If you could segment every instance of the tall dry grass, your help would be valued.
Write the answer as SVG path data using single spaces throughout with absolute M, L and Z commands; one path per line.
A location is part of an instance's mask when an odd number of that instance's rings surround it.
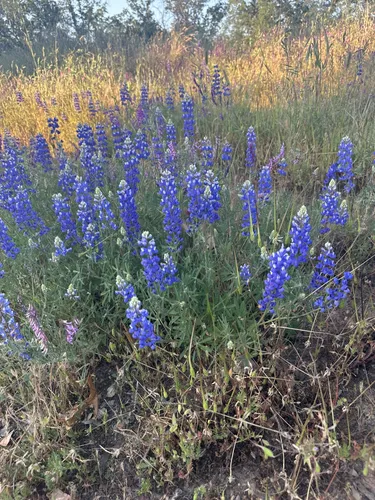
M 119 86 L 126 79 L 133 95 L 138 96 L 140 87 L 144 83 L 149 86 L 151 96 L 164 95 L 167 88 L 180 82 L 193 96 L 198 93 L 194 80 L 209 90 L 211 65 L 218 64 L 228 79 L 232 90 L 233 100 L 254 110 L 274 106 L 287 106 L 292 101 L 310 99 L 340 94 L 359 80 L 365 92 L 373 80 L 375 60 L 375 20 L 365 13 L 360 19 L 345 19 L 327 29 L 318 23 L 298 37 L 288 38 L 280 28 L 262 35 L 251 47 L 237 47 L 223 41 L 217 43 L 210 56 L 209 67 L 206 63 L 204 50 L 189 37 L 184 34 L 173 33 L 166 39 L 161 37 L 154 40 L 137 60 L 136 71 L 128 74 L 127 69 L 130 65 L 122 54 L 107 54 L 103 56 L 73 53 L 66 57 L 59 67 L 39 63 L 34 75 L 28 76 L 20 70 L 17 75 L 0 73 L 0 134 L 7 130 L 23 142 L 39 132 L 47 133 L 46 116 L 57 116 L 64 124 L 63 137 L 67 150 L 75 139 L 75 130 L 78 123 L 104 121 L 103 112 L 119 103 Z M 95 101 L 99 101 L 101 110 L 94 118 L 89 115 L 86 101 L 82 100 L 82 110 L 79 114 L 74 108 L 72 94 L 76 91 L 80 95 L 90 89 Z M 47 111 L 38 106 L 35 99 L 35 92 L 40 92 L 42 100 L 46 102 Z M 21 91 L 24 103 L 17 103 L 15 91 Z M 358 64 L 363 64 L 363 75 L 357 76 Z M 57 105 L 51 105 L 51 97 L 56 99 Z

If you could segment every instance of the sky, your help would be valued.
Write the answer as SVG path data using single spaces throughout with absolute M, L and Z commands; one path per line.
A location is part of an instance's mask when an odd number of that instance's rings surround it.
M 127 5 L 127 1 L 125 0 L 107 0 L 108 10 L 109 14 L 112 15 L 119 14 Z M 162 0 L 155 0 L 154 3 L 153 7 L 156 14 L 156 15 L 160 17 L 160 13 L 162 9 Z

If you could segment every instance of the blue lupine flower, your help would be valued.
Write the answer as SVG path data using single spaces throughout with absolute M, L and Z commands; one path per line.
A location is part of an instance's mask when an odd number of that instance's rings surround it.
M 340 143 L 338 153 L 337 172 L 339 175 L 339 180 L 344 183 L 344 189 L 348 194 L 354 188 L 354 184 L 353 180 L 354 176 L 353 169 L 353 161 L 352 157 L 353 153 L 353 145 L 349 137 L 344 137 Z
M 224 83 L 222 87 L 223 91 L 223 97 L 225 97 L 229 98 L 231 95 L 231 91 L 230 87 L 228 83 L 225 84 Z
M 179 282 L 179 278 L 177 276 L 177 268 L 172 256 L 168 254 L 164 254 L 164 261 L 161 265 L 161 277 L 160 288 L 163 292 L 167 287 L 172 285 L 175 283 Z
M 225 161 L 231 161 L 232 157 L 232 148 L 230 144 L 226 142 L 223 147 L 222 150 L 222 160 Z
M 78 94 L 77 93 L 73 93 L 73 104 L 76 111 L 76 112 L 80 113 L 81 112 L 81 108 Z
M 246 158 L 245 163 L 247 168 L 251 170 L 255 167 L 256 163 L 256 135 L 255 131 L 253 127 L 249 127 L 248 131 L 247 132 L 247 143 Z
M 146 231 L 142 233 L 141 239 L 137 242 L 140 248 L 141 262 L 143 267 L 144 275 L 147 281 L 147 285 L 154 294 L 158 285 L 160 287 L 162 280 L 162 274 L 160 264 L 160 260 L 156 246 L 155 242 L 152 236 L 149 232 Z
M 221 187 L 217 178 L 212 170 L 208 170 L 205 173 L 204 187 L 205 185 L 204 196 L 205 206 L 204 215 L 204 219 L 205 219 L 212 223 L 219 220 L 219 216 L 218 211 L 221 207 L 220 196 Z
M 131 104 L 132 100 L 130 95 L 128 87 L 127 82 L 124 82 L 120 89 L 120 96 L 121 104 L 124 106 L 128 105 L 127 104 L 127 103 Z
M 83 236 L 86 233 L 88 226 L 94 222 L 94 216 L 93 209 L 92 205 L 84 201 L 82 201 L 78 204 L 77 217 L 78 221 L 82 224 L 81 225 Z
M 204 219 L 205 208 L 204 195 L 205 187 L 203 183 L 201 174 L 193 164 L 188 169 L 186 177 L 187 195 L 189 200 L 188 205 L 188 210 L 189 214 L 188 221 L 189 226 L 188 229 L 188 234 L 192 234 L 198 229 L 200 221 Z
M 217 96 L 220 100 L 222 95 L 221 86 L 221 80 L 220 71 L 218 65 L 215 64 L 213 68 L 214 68 L 213 77 L 212 75 L 211 93 L 212 99 L 215 104 L 216 102 L 216 98 Z
M 78 143 L 81 149 L 84 144 L 86 147 L 87 153 L 91 156 L 96 153 L 96 144 L 94 135 L 93 130 L 88 124 L 79 124 L 77 127 L 77 133 Z
M 250 282 L 250 278 L 252 277 L 249 265 L 247 264 L 242 264 L 244 265 L 240 266 L 240 273 L 239 273 L 242 283 L 248 286 Z
M 46 140 L 42 134 L 37 134 L 33 146 L 33 158 L 36 163 L 41 165 L 45 173 L 52 169 L 52 159 L 50 151 Z
M 96 136 L 97 140 L 98 150 L 101 154 L 103 158 L 108 158 L 109 154 L 108 153 L 108 142 L 106 134 L 104 125 L 102 124 L 97 124 L 96 127 Z
M 340 304 L 341 300 L 345 299 L 349 292 L 348 282 L 349 283 L 353 276 L 350 272 L 345 272 L 341 279 L 335 277 L 335 260 L 336 256 L 331 245 L 328 241 L 321 250 L 315 270 L 309 287 L 315 291 L 317 297 L 314 303 L 314 307 L 319 308 L 322 313 L 329 309 L 336 307 Z
M 104 176 L 103 159 L 96 154 L 92 154 L 90 150 L 84 142 L 81 147 L 80 156 L 81 165 L 85 173 L 85 178 L 88 184 L 91 191 L 94 191 L 96 187 L 103 186 L 104 182 L 103 180 Z
M 130 321 L 129 331 L 133 338 L 139 341 L 139 347 L 141 348 L 150 347 L 151 349 L 155 349 L 156 343 L 161 339 L 155 334 L 153 325 L 148 318 L 148 311 L 140 307 L 142 307 L 141 303 L 135 295 L 130 301 L 126 312 L 126 316 Z
M 72 214 L 70 205 L 67 198 L 63 198 L 62 194 L 59 193 L 52 196 L 53 204 L 53 208 L 60 226 L 62 232 L 66 234 L 66 238 L 72 240 L 70 244 L 75 244 L 79 239 L 77 233 L 76 224 Z
M 174 109 L 174 102 L 173 95 L 171 90 L 168 90 L 166 93 L 165 103 L 167 107 L 170 111 L 173 111 Z
M 280 160 L 277 165 L 277 171 L 280 175 L 285 176 L 286 174 L 286 169 L 288 165 L 285 159 L 284 158 Z
M 74 174 L 69 164 L 67 163 L 66 162 L 65 168 L 60 171 L 59 176 L 58 185 L 64 193 L 65 194 L 69 197 L 73 194 L 75 189 L 74 187 L 76 178 L 76 174 Z
M 330 166 L 325 178 L 324 183 L 325 187 L 327 187 L 333 178 L 336 182 L 343 182 L 344 186 L 344 190 L 348 193 L 355 187 L 353 180 L 354 178 L 352 154 L 353 156 L 353 145 L 349 137 L 344 137 L 341 141 L 339 146 L 338 153 L 338 157 L 337 161 Z
M 210 141 L 206 136 L 201 143 L 201 149 L 203 160 L 202 164 L 203 168 L 209 168 L 213 167 L 214 163 L 213 158 L 213 149 L 212 145 Z
M 336 183 L 332 178 L 326 190 L 325 188 L 321 197 L 322 205 L 321 216 L 322 214 L 321 225 L 322 225 L 321 234 L 324 234 L 330 231 L 329 225 L 335 224 L 336 225 L 345 225 L 349 219 L 349 215 L 346 202 L 344 199 L 341 203 L 341 195 L 337 192 Z
M 180 99 L 182 100 L 185 97 L 186 93 L 183 85 L 181 83 L 179 86 L 179 91 L 178 89 Z
M 174 177 L 177 181 L 178 176 L 178 172 L 176 162 L 176 150 L 175 152 L 174 147 L 170 142 L 170 147 L 166 149 L 164 157 L 164 170 L 168 170 Z
M 272 192 L 272 183 L 271 170 L 268 166 L 264 166 L 260 171 L 258 187 L 258 199 L 259 199 L 264 202 L 268 201 Z
M 115 218 L 109 202 L 103 194 L 99 188 L 96 188 L 94 196 L 94 202 L 93 207 L 96 213 L 96 218 L 98 222 L 101 229 L 105 229 L 109 226 L 116 231 L 117 227 L 114 221 Z
M 0 278 L 3 278 L 5 276 L 5 272 L 3 268 L 3 265 L 0 261 Z
M 159 138 L 160 137 L 153 137 L 152 140 L 153 155 L 154 161 L 156 165 L 160 165 L 163 163 L 164 157 L 164 150 L 163 145 Z
M 186 94 L 182 102 L 182 114 L 183 118 L 184 136 L 190 138 L 194 136 L 195 121 L 194 116 L 194 104 L 192 98 Z
M 290 232 L 291 240 L 290 251 L 291 265 L 297 266 L 302 263 L 307 262 L 307 258 L 309 253 L 309 248 L 312 242 L 310 236 L 311 228 L 309 216 L 305 206 L 302 206 L 297 215 L 293 218 Z
M 335 264 L 335 260 L 336 256 L 334 252 L 331 244 L 327 242 L 324 247 L 322 247 L 320 255 L 318 257 L 318 261 L 315 268 L 311 281 L 310 286 L 311 289 L 316 290 L 320 289 L 323 286 L 334 276 Z
M 121 152 L 123 147 L 124 137 L 124 135 L 121 129 L 121 127 L 117 117 L 112 114 L 110 114 L 111 130 L 113 142 L 113 144 L 115 152 L 115 157 L 118 158 L 121 156 Z
M 92 97 L 89 97 L 88 102 L 88 106 L 89 112 L 91 116 L 95 116 L 98 111 L 98 110 L 94 102 Z
M 8 198 L 8 205 L 6 208 L 8 209 L 20 230 L 29 235 L 29 230 L 38 231 L 40 236 L 48 232 L 49 230 L 33 208 L 28 194 L 26 190 L 20 187 L 13 196 Z
M 257 233 L 257 209 L 256 196 L 255 192 L 254 187 L 250 181 L 246 180 L 243 185 L 241 190 L 240 197 L 243 202 L 242 208 L 243 210 L 242 227 L 243 229 L 242 234 L 244 236 L 249 236 L 254 237 Z
M 201 174 L 194 165 L 190 165 L 186 176 L 187 194 L 189 199 L 188 208 L 189 213 L 188 222 L 189 227 L 187 231 L 190 235 L 197 230 L 201 221 L 207 220 L 212 223 L 219 219 L 218 211 L 221 205 L 220 200 L 220 194 L 221 188 L 217 178 L 211 170 L 205 171 L 205 178 L 203 179 Z
M 98 225 L 94 222 L 88 224 L 86 228 L 85 232 L 83 236 L 83 242 L 87 249 L 88 248 L 93 249 L 93 252 L 92 256 L 95 261 L 102 258 L 103 252 L 103 245 L 100 239 L 100 235 Z
M 16 93 L 16 100 L 18 104 L 19 102 L 19 104 L 23 102 L 24 102 L 24 100 L 22 92 L 18 91 L 14 92 Z
M 49 118 L 47 119 L 48 127 L 50 130 L 50 134 L 51 138 L 53 141 L 57 141 L 58 137 L 60 134 L 59 124 L 57 116 L 53 118 Z
M 125 303 L 128 303 L 135 295 L 135 291 L 133 285 L 128 283 L 119 275 L 117 275 L 116 280 L 117 291 L 115 291 L 116 296 L 117 295 L 121 295 L 122 296 Z
M 138 219 L 137 209 L 134 194 L 130 187 L 125 180 L 122 180 L 119 185 L 119 188 L 117 192 L 119 198 L 119 202 L 120 214 L 123 221 L 127 237 L 130 243 L 134 245 L 138 237 L 140 230 L 140 225 Z
M 80 295 L 79 297 L 77 290 L 74 287 L 72 283 L 71 283 L 68 288 L 64 296 L 72 300 L 76 301 L 80 299 Z
M 0 220 L 0 246 L 8 258 L 15 259 L 18 254 L 20 250 L 15 244 L 13 240 L 9 235 L 8 232 L 8 228 L 1 218 Z
M 139 129 L 136 135 L 135 134 L 134 142 L 134 146 L 136 153 L 137 157 L 140 161 L 142 159 L 146 159 L 150 156 L 150 152 L 146 134 L 140 130 Z
M 21 333 L 19 325 L 15 319 L 15 316 L 13 311 L 8 300 L 3 293 L 0 293 L 0 336 L 2 339 L 3 344 L 7 344 L 11 341 L 24 341 L 24 337 Z
M 65 256 L 73 249 L 71 248 L 67 248 L 62 240 L 57 236 L 54 241 L 55 251 L 53 256 L 53 260 L 55 261 L 60 257 Z
M 149 100 L 148 89 L 146 85 L 144 83 L 141 87 L 141 90 L 140 103 L 143 109 L 143 110 L 147 110 L 149 105 Z
M 167 143 L 168 145 L 172 143 L 173 147 L 177 145 L 177 136 L 176 129 L 174 125 L 171 120 L 169 120 L 166 126 L 166 131 Z
M 139 160 L 136 153 L 131 140 L 130 137 L 127 137 L 124 142 L 123 153 L 124 168 L 125 174 L 125 179 L 135 196 L 138 189 L 139 177 L 140 173 L 138 168 Z
M 22 186 L 30 186 L 31 182 L 27 175 L 25 170 L 22 156 L 16 147 L 9 144 L 6 139 L 4 142 L 4 152 L 2 156 L 0 156 L 0 187 L 1 185 L 0 194 L 0 205 L 4 208 L 9 210 L 9 204 L 12 198 Z
M 284 289 L 285 284 L 290 278 L 288 271 L 290 264 L 290 256 L 288 250 L 282 246 L 280 250 L 270 255 L 269 259 L 270 269 L 265 281 L 265 287 L 263 293 L 263 297 L 259 302 L 259 307 L 262 312 L 268 310 L 271 314 L 275 314 L 276 300 L 284 298 L 285 288 Z
M 178 250 L 181 248 L 182 238 L 182 227 L 181 210 L 178 198 L 178 194 L 176 182 L 174 175 L 168 170 L 167 170 L 162 173 L 159 185 L 159 192 L 161 196 L 161 205 L 164 216 L 164 224 L 163 222 L 164 229 L 167 234 L 167 242 L 171 250 Z

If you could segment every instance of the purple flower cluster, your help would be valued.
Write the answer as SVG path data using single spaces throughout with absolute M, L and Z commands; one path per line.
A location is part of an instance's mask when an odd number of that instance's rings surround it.
M 110 205 L 110 203 L 107 199 L 103 194 L 99 188 L 95 189 L 93 208 L 95 212 L 95 217 L 98 222 L 101 230 L 107 229 L 108 225 L 116 231 L 117 227 L 114 221 L 115 217 Z
M 353 179 L 354 179 L 353 166 L 353 145 L 349 137 L 344 137 L 340 142 L 337 161 L 330 166 L 326 175 L 324 183 L 326 188 L 330 184 L 331 180 L 335 180 L 337 182 L 342 182 L 344 186 L 344 190 L 348 193 L 355 187 Z
M 72 344 L 76 335 L 77 335 L 79 328 L 80 325 L 82 320 L 78 320 L 76 317 L 72 322 L 66 321 L 61 321 L 64 326 L 66 337 L 66 341 L 70 344 Z
M 184 136 L 188 138 L 194 137 L 195 120 L 194 117 L 194 104 L 192 98 L 188 95 L 186 93 L 182 101 L 182 112 L 183 120 Z
M 132 102 L 132 100 L 129 91 L 128 86 L 126 81 L 124 81 L 124 82 L 120 89 L 120 100 L 122 105 L 125 106 L 129 103 L 130 105 Z
M 76 224 L 72 214 L 70 205 L 67 198 L 63 198 L 62 194 L 59 193 L 52 196 L 53 204 L 53 208 L 60 226 L 62 232 L 66 234 L 66 239 L 71 239 L 74 245 L 79 239 L 77 233 Z
M 232 146 L 227 142 L 226 142 L 223 147 L 222 150 L 222 157 L 221 155 L 222 161 L 226 161 L 230 162 L 232 159 Z
M 120 295 L 122 296 L 125 303 L 126 303 L 130 302 L 131 298 L 135 296 L 135 291 L 133 285 L 124 280 L 119 274 L 116 278 L 116 282 L 117 290 L 115 293 L 116 295 Z
M 33 208 L 27 191 L 23 188 L 19 188 L 15 193 L 14 196 L 9 197 L 7 207 L 20 230 L 27 234 L 31 231 L 38 231 L 40 235 L 46 234 L 49 230 Z
M 309 252 L 309 248 L 312 242 L 310 236 L 311 230 L 310 219 L 305 206 L 302 206 L 297 215 L 293 218 L 290 233 L 291 238 L 290 253 L 291 264 L 295 266 L 307 262 Z
M 142 348 L 149 347 L 154 350 L 158 341 L 160 340 L 160 337 L 155 334 L 153 325 L 148 318 L 149 312 L 143 308 L 141 303 L 135 295 L 130 301 L 126 312 L 126 316 L 130 321 L 129 331 L 133 338 L 139 342 L 139 347 Z
M 218 65 L 215 64 L 213 67 L 214 69 L 212 77 L 211 90 L 212 101 L 216 104 L 216 100 L 218 97 L 220 101 L 221 99 L 222 94 L 221 87 L 221 78 L 220 71 Z
M 157 286 L 160 286 L 162 279 L 160 264 L 160 260 L 156 246 L 155 241 L 152 236 L 149 232 L 146 231 L 142 233 L 141 239 L 138 242 L 140 249 L 141 260 L 144 272 L 144 275 L 147 281 L 147 285 L 155 294 Z
M 282 248 L 270 256 L 269 259 L 270 270 L 265 281 L 265 287 L 263 293 L 263 297 L 259 302 L 259 307 L 262 312 L 268 310 L 271 314 L 275 314 L 276 300 L 284 298 L 285 289 L 284 287 L 286 283 L 290 278 L 288 271 L 290 264 L 290 256 L 288 250 L 282 246 Z
M 136 153 L 132 142 L 129 136 L 124 140 L 123 154 L 123 158 L 125 175 L 125 179 L 130 188 L 135 195 L 137 193 L 140 173 L 138 168 L 139 160 Z
M 242 264 L 244 265 L 240 266 L 240 273 L 239 273 L 242 283 L 246 285 L 247 286 L 249 285 L 251 277 L 252 277 L 249 265 L 247 264 Z
M 45 354 L 48 352 L 48 341 L 47 337 L 42 328 L 39 322 L 35 308 L 30 304 L 27 311 L 26 316 L 29 322 L 31 328 L 40 346 L 42 352 Z
M 52 259 L 55 263 L 61 257 L 63 257 L 67 255 L 72 249 L 73 248 L 67 248 L 64 242 L 57 236 L 54 241 L 55 251 L 53 255 Z
M 336 182 L 333 178 L 326 189 L 325 188 L 321 197 L 321 201 L 322 205 L 321 214 L 322 217 L 321 222 L 322 227 L 320 232 L 323 234 L 330 232 L 330 225 L 345 225 L 349 218 L 346 200 L 341 201 L 341 197 L 339 192 L 337 192 Z
M 0 293 L 0 337 L 3 343 L 7 344 L 11 341 L 22 341 L 25 339 L 21 333 L 19 325 L 15 319 L 15 316 L 13 311 L 8 300 L 3 293 Z
M 41 165 L 45 173 L 52 169 L 52 159 L 50 151 L 46 140 L 42 134 L 37 134 L 32 144 L 33 158 L 35 163 Z
M 18 254 L 20 250 L 15 244 L 13 240 L 9 235 L 8 232 L 8 228 L 2 219 L 0 217 L 0 247 L 4 252 L 8 258 L 15 259 Z
M 73 93 L 73 105 L 76 112 L 80 113 L 81 111 L 81 109 L 79 97 L 77 93 Z
M 317 297 L 314 303 L 314 307 L 319 308 L 322 313 L 329 309 L 339 306 L 340 302 L 346 298 L 350 291 L 348 286 L 350 281 L 353 277 L 350 272 L 345 272 L 342 278 L 340 279 L 335 276 L 335 262 L 336 256 L 331 245 L 328 241 L 322 248 L 311 280 L 310 287 L 315 293 Z
M 177 269 L 172 257 L 168 254 L 165 254 L 163 263 L 161 264 L 155 241 L 149 232 L 145 231 L 138 242 L 140 249 L 141 262 L 143 267 L 144 275 L 147 281 L 147 285 L 153 293 L 156 293 L 158 288 L 163 291 L 169 286 L 178 281 L 177 274 Z
M 173 111 L 174 109 L 174 101 L 173 94 L 171 90 L 169 90 L 166 92 L 165 103 L 168 110 Z
M 170 171 L 167 170 L 162 172 L 161 178 L 159 184 L 159 192 L 161 196 L 161 205 L 164 216 L 164 229 L 167 234 L 167 242 L 171 250 L 178 250 L 181 248 L 182 238 L 182 224 L 180 204 L 178 198 L 178 192 L 175 177 Z
M 175 125 L 171 122 L 173 121 L 169 120 L 166 126 L 166 132 L 167 144 L 168 146 L 171 144 L 175 147 L 177 144 L 177 135 Z
M 134 193 L 129 185 L 125 180 L 122 180 L 119 185 L 119 188 L 117 192 L 119 201 L 120 215 L 123 221 L 127 237 L 131 245 L 134 245 L 137 240 L 140 230 L 140 225 L 138 219 L 137 208 Z
M 247 132 L 247 142 L 246 159 L 245 161 L 246 167 L 250 169 L 250 171 L 255 168 L 256 162 L 256 135 L 255 131 L 253 127 L 249 127 L 248 131 Z
M 103 158 L 108 158 L 109 154 L 108 149 L 108 142 L 106 134 L 104 125 L 100 123 L 96 125 L 96 135 L 98 150 Z
M 76 176 L 73 172 L 69 164 L 67 163 L 66 163 L 64 168 L 60 171 L 59 176 L 58 185 L 64 193 L 65 194 L 69 197 L 74 193 Z
M 208 169 L 212 167 L 213 167 L 214 163 L 213 158 L 214 157 L 213 152 L 213 148 L 210 140 L 206 137 L 202 140 L 200 149 L 203 159 L 202 165 L 204 169 Z
M 140 161 L 142 159 L 146 159 L 150 156 L 150 152 L 146 134 L 140 130 L 139 129 L 136 135 L 135 134 L 134 142 L 134 146 L 136 153 L 137 157 Z
M 260 172 L 258 186 L 258 199 L 263 202 L 269 201 L 272 190 L 272 181 L 271 170 L 269 166 L 264 166 Z
M 185 181 L 187 188 L 187 194 L 189 199 L 188 206 L 189 215 L 188 220 L 188 233 L 191 234 L 197 231 L 200 222 L 206 220 L 212 223 L 219 219 L 218 211 L 221 205 L 220 200 L 220 194 L 221 188 L 217 178 L 211 170 L 206 171 L 203 176 L 201 172 L 192 164 L 188 170 Z

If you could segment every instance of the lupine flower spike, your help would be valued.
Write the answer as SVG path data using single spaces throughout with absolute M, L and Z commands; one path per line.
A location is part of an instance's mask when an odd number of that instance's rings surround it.
M 155 334 L 153 325 L 148 318 L 148 311 L 142 308 L 142 304 L 136 296 L 133 296 L 130 301 L 126 312 L 126 316 L 130 321 L 129 331 L 133 338 L 139 342 L 139 347 L 142 348 L 149 347 L 154 351 L 157 342 L 161 339 Z
M 290 256 L 288 250 L 283 247 L 280 250 L 272 254 L 269 258 L 270 270 L 265 281 L 265 287 L 263 293 L 263 297 L 259 302 L 259 307 L 261 311 L 268 311 L 272 314 L 275 314 L 276 300 L 284 298 L 285 290 L 284 286 L 290 278 L 288 271 L 290 264 Z
M 291 264 L 295 266 L 307 262 L 309 252 L 309 248 L 312 242 L 310 236 L 311 228 L 309 216 L 305 206 L 302 206 L 297 215 L 293 219 L 290 233 L 291 239 L 290 252 Z
M 346 200 L 343 200 L 340 204 L 341 196 L 337 190 L 336 183 L 333 178 L 329 183 L 328 188 L 324 189 L 321 199 L 322 205 L 321 213 L 322 217 L 321 224 L 322 225 L 321 234 L 324 234 L 330 231 L 330 225 L 340 225 L 344 226 L 348 222 L 349 216 Z

